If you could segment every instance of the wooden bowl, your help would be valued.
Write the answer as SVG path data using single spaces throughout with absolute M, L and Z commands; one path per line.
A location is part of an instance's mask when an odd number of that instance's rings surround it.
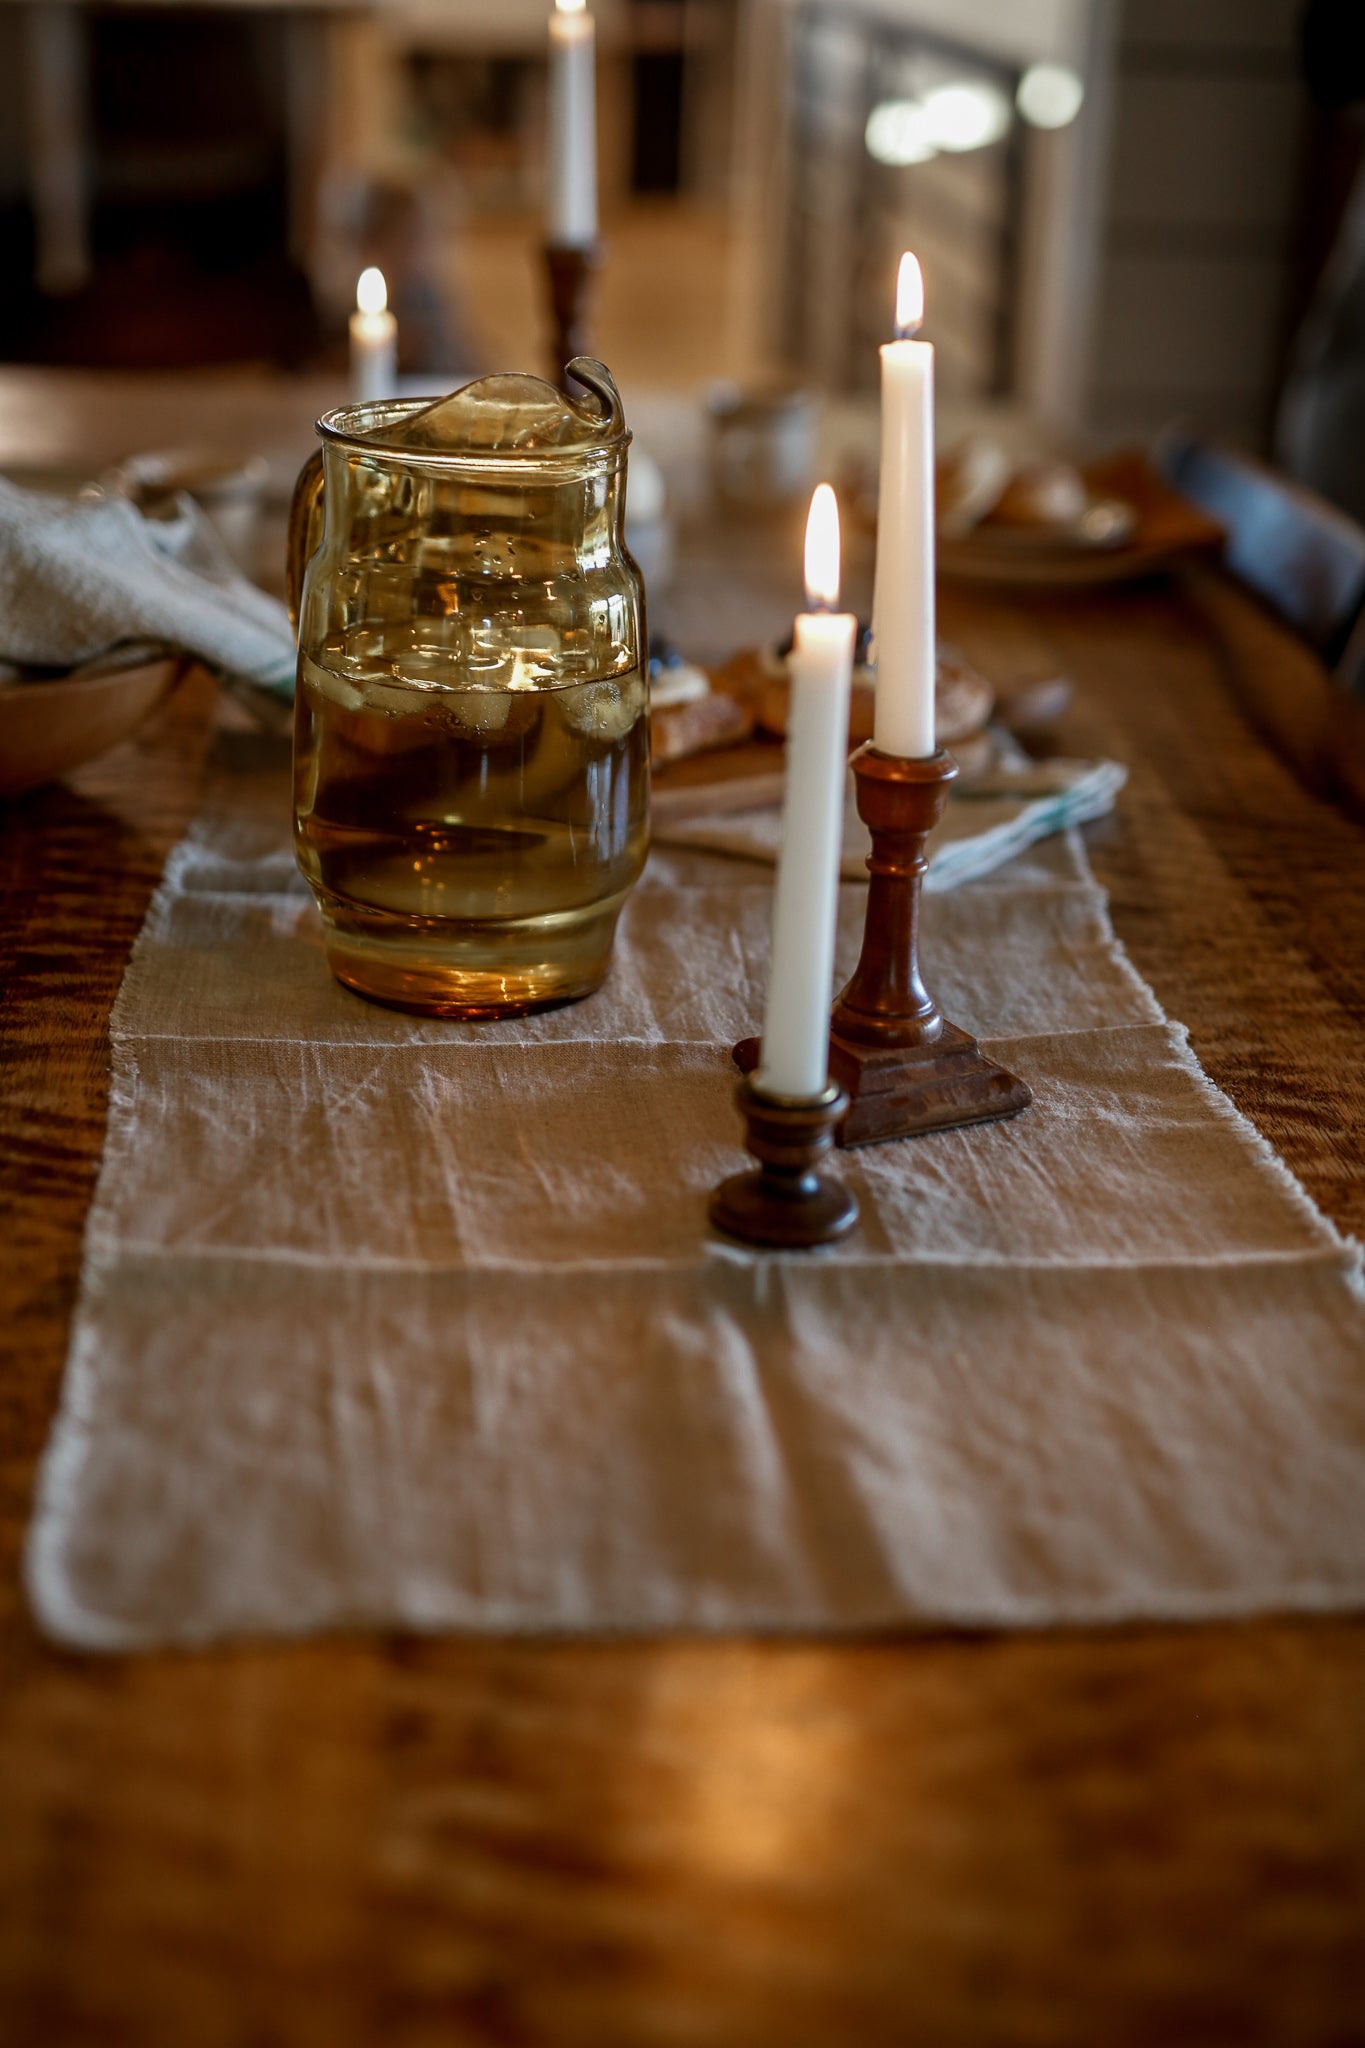
M 0 682 L 0 797 L 13 796 L 45 783 L 95 758 L 132 733 L 166 696 L 184 666 L 181 656 L 171 655 L 126 668 L 39 681 Z

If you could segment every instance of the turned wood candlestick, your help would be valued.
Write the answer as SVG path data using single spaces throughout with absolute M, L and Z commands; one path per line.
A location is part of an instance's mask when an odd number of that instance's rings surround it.
M 550 364 L 551 382 L 564 386 L 566 364 L 578 355 L 592 355 L 591 310 L 600 255 L 599 245 L 584 247 L 546 243 L 544 249 L 552 324 Z
M 737 1100 L 746 1121 L 746 1148 L 759 1163 L 758 1168 L 727 1178 L 712 1194 L 708 1213 L 715 1227 L 729 1236 L 775 1248 L 804 1249 L 843 1237 L 856 1226 L 859 1214 L 857 1200 L 847 1189 L 816 1171 L 817 1163 L 832 1145 L 836 1128 L 849 1107 L 845 1091 L 832 1082 L 820 1096 L 809 1100 L 764 1095 L 748 1076 L 737 1085 Z
M 870 882 L 861 955 L 856 970 L 834 1006 L 831 1019 L 830 1072 L 848 1091 L 852 1105 L 839 1133 L 839 1143 L 849 1146 L 1011 1116 L 1033 1100 L 1029 1086 L 987 1057 L 970 1034 L 946 1020 L 922 980 L 919 959 L 919 916 L 928 834 L 942 816 L 958 766 L 943 749 L 925 760 L 890 758 L 866 743 L 852 757 L 858 812 L 871 833 Z
M 831 1011 L 830 1076 L 846 1090 L 851 1104 L 836 1137 L 844 1148 L 1012 1116 L 1032 1102 L 1030 1087 L 984 1054 L 972 1035 L 946 1020 L 923 982 L 919 961 L 919 913 L 928 835 L 941 817 L 958 767 L 942 749 L 924 760 L 883 756 L 866 743 L 852 757 L 858 811 L 871 833 L 870 882 L 860 963 Z M 749 1038 L 734 1048 L 735 1062 L 747 1073 L 758 1063 L 758 1040 Z

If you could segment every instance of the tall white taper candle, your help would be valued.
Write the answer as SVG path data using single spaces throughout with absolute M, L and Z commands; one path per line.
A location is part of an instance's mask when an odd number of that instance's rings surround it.
M 548 143 L 547 240 L 556 247 L 590 248 L 595 243 L 598 228 L 595 93 L 595 25 L 582 0 L 557 0 L 549 25 L 550 58 Z
M 901 259 L 897 288 L 896 339 L 881 347 L 881 459 L 873 626 L 876 672 L 874 746 L 881 754 L 922 759 L 935 752 L 935 689 L 936 667 L 934 498 L 933 345 L 912 339 L 923 319 L 923 285 L 918 261 L 908 251 Z
M 357 308 L 350 319 L 350 368 L 352 399 L 361 403 L 394 397 L 396 385 L 397 322 L 387 307 L 387 288 L 382 271 L 371 266 L 362 272 L 357 284 Z
M 828 1039 L 847 748 L 849 694 L 856 633 L 855 616 L 835 612 L 839 594 L 839 527 L 837 503 L 829 484 L 820 484 L 813 495 L 806 532 L 805 571 L 808 611 L 796 618 L 794 646 L 789 664 L 791 687 L 782 841 L 774 892 L 771 966 L 756 1087 L 766 1094 L 808 1099 L 822 1093 L 828 1081 Z

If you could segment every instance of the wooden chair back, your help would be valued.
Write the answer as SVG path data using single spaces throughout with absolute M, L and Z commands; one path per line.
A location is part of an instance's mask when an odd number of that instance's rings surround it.
M 1186 586 L 1219 634 L 1246 709 L 1302 777 L 1365 815 L 1365 528 L 1312 492 L 1234 450 L 1172 428 L 1152 449 L 1155 466 L 1170 485 L 1220 521 L 1227 535 L 1222 565 L 1235 581 L 1193 565 Z M 1261 602 L 1258 607 L 1236 593 L 1237 583 Z
M 1365 603 L 1365 528 L 1318 496 L 1239 452 L 1173 429 L 1160 438 L 1153 453 L 1157 468 L 1173 487 L 1216 517 L 1227 531 L 1224 566 L 1266 603 L 1334 669 L 1352 643 Z

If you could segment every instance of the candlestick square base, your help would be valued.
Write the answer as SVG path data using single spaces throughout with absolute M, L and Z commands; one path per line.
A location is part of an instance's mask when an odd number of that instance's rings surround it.
M 830 1072 L 850 1096 L 850 1108 L 837 1131 L 836 1142 L 845 1148 L 1008 1117 L 1028 1106 L 1033 1096 L 1027 1084 L 987 1057 L 970 1034 L 944 1020 L 934 1042 L 918 1049 L 871 1049 L 831 1035 Z
M 1029 1085 L 989 1058 L 970 1034 L 943 1019 L 933 1042 L 914 1048 L 872 1048 L 831 1036 L 829 1075 L 849 1096 L 849 1107 L 836 1129 L 835 1144 L 845 1149 L 1013 1116 L 1033 1101 Z M 758 1066 L 760 1040 L 756 1037 L 739 1041 L 731 1054 L 741 1073 L 752 1073 Z

